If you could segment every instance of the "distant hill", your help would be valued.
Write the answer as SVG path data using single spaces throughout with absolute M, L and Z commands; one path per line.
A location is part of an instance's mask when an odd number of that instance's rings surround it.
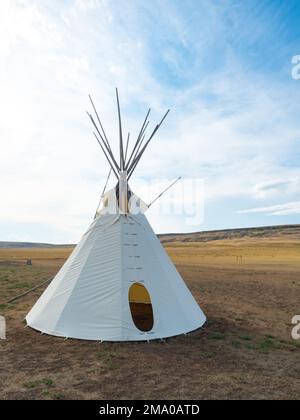
M 0 248 L 45 248 L 68 247 L 72 247 L 75 245 L 73 244 L 56 244 L 44 243 L 24 242 L 14 242 L 4 241 L 0 241 Z
M 158 235 L 162 243 L 175 242 L 205 242 L 219 240 L 241 239 L 246 238 L 281 238 L 300 239 L 300 224 L 298 225 L 286 225 L 261 227 L 247 228 L 220 230 L 188 233 L 182 233 L 162 234 Z M 0 241 L 0 248 L 46 248 L 69 247 L 73 247 L 75 244 L 54 244 L 44 243 L 22 242 L 16 242 Z
M 168 234 L 158 235 L 162 243 L 173 242 L 205 242 L 219 240 L 224 240 L 250 238 L 281 238 L 300 239 L 300 225 L 283 225 L 279 226 L 272 226 L 262 227 L 246 228 L 234 229 L 220 230 L 178 234 Z

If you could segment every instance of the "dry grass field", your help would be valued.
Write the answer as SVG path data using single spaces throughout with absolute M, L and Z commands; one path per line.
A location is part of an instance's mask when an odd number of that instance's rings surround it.
M 29 328 L 25 328 L 24 317 L 43 290 L 42 288 L 11 304 L 5 304 L 12 297 L 49 278 L 53 277 L 70 252 L 72 248 L 0 248 L 0 314 L 7 317 L 7 340 L 0 340 L 0 399 L 213 399 L 300 399 L 300 343 L 291 339 L 291 319 L 296 314 L 300 314 L 300 228 L 296 227 L 288 231 L 284 228 L 273 232 L 241 234 L 169 235 L 160 239 L 209 319 L 205 327 L 188 335 L 147 343 L 100 343 L 75 340 L 68 340 L 42 335 Z M 33 266 L 24 265 L 27 258 L 33 259 Z

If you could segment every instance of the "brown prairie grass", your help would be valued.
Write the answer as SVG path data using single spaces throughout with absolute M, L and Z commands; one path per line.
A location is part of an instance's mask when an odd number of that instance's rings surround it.
M 29 328 L 24 328 L 24 317 L 41 293 L 43 288 L 11 304 L 5 303 L 12 297 L 45 280 L 54 276 L 72 249 L 0 249 L 0 314 L 5 315 L 7 320 L 7 341 L 0 340 L 0 399 L 63 399 L 68 398 L 99 399 L 103 398 L 122 399 L 210 399 L 249 399 L 300 399 L 300 343 L 291 339 L 291 318 L 300 311 L 300 242 L 298 238 L 275 238 L 251 238 L 197 242 L 166 242 L 165 247 L 209 319 L 204 328 L 188 335 L 147 343 L 102 343 L 74 340 L 65 340 L 40 334 Z M 32 259 L 33 266 L 24 265 L 28 258 Z

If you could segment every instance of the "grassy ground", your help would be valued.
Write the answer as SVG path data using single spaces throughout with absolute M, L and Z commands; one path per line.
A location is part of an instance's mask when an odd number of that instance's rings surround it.
M 98 399 L 105 398 L 136 399 L 243 398 L 300 399 L 300 343 L 291 339 L 291 319 L 296 314 L 300 314 L 300 240 L 292 237 L 253 238 L 216 240 L 209 242 L 194 242 L 192 237 L 188 243 L 178 242 L 166 242 L 165 246 L 208 318 L 207 326 L 194 333 L 169 339 L 164 342 L 138 343 L 98 343 L 75 340 L 65 340 L 40 334 L 24 326 L 24 317 L 43 290 L 38 290 L 11 305 L 4 304 L 8 299 L 53 276 L 62 264 L 71 249 L 0 249 L 0 314 L 5 315 L 7 320 L 7 341 L 0 340 L 0 399 L 60 399 L 71 398 Z M 25 266 L 26 258 L 33 259 L 33 266 Z

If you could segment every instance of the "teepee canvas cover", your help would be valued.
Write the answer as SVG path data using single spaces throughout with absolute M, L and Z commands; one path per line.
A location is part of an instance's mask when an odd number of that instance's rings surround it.
M 126 163 L 122 141 L 120 141 L 120 166 L 116 162 L 100 122 L 100 130 L 97 126 L 97 137 L 118 180 L 117 186 L 103 196 L 101 201 L 102 209 L 97 212 L 94 220 L 66 262 L 26 317 L 27 324 L 32 328 L 51 335 L 81 339 L 107 341 L 149 340 L 168 337 L 192 331 L 202 326 L 205 321 L 205 316 L 196 302 L 150 226 L 144 214 L 147 207 L 130 189 L 127 183 L 144 149 L 141 145 L 141 136 L 139 136 L 130 159 Z M 121 138 L 121 120 L 119 116 Z

